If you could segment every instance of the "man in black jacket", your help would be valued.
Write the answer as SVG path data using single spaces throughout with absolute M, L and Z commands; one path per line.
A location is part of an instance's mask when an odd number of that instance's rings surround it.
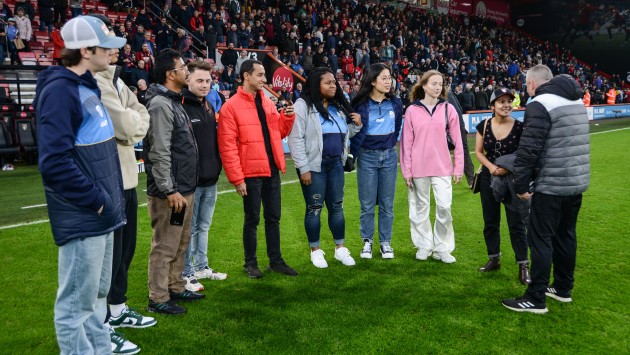
M 197 144 L 199 154 L 198 175 L 192 221 L 190 245 L 186 253 L 186 261 L 183 276 L 187 283 L 185 288 L 190 291 L 199 291 L 205 289 L 197 279 L 225 280 L 228 274 L 216 272 L 208 266 L 207 248 L 208 244 L 208 232 L 212 221 L 217 195 L 217 183 L 221 170 L 221 163 L 217 141 L 217 123 L 213 106 L 205 99 L 210 90 L 212 64 L 205 62 L 192 62 L 187 65 L 189 71 L 188 82 L 188 88 L 183 89 L 184 102 L 183 106 L 190 119 Z
M 524 128 L 516 155 L 513 174 L 515 189 L 519 198 L 526 200 L 531 198 L 531 207 L 527 238 L 531 253 L 531 281 L 524 296 L 514 299 L 503 300 L 503 305 L 509 309 L 517 312 L 546 313 L 546 296 L 562 302 L 571 302 L 571 292 L 573 288 L 577 246 L 576 235 L 576 223 L 582 200 L 582 193 L 588 189 L 590 173 L 590 156 L 589 127 L 587 113 L 582 101 L 583 92 L 575 80 L 567 75 L 560 75 L 554 78 L 550 69 L 543 65 L 536 65 L 528 70 L 526 77 L 527 92 L 533 99 L 526 107 Z M 554 280 L 549 287 L 552 264 Z
M 183 61 L 180 53 L 172 49 L 164 49 L 156 59 L 154 70 L 158 84 L 152 84 L 146 93 L 147 107 L 150 117 L 150 126 L 143 143 L 143 155 L 147 177 L 147 205 L 153 231 L 148 271 L 149 300 L 148 311 L 166 314 L 182 314 L 187 310 L 174 302 L 178 300 L 189 301 L 206 297 L 185 289 L 186 282 L 182 278 L 186 251 L 190 240 L 190 230 L 197 177 L 198 150 L 188 117 L 181 104 L 182 98 L 181 91 L 186 85 L 188 70 Z

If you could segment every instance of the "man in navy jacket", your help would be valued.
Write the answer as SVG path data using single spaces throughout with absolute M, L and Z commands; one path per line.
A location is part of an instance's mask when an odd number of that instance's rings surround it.
M 98 18 L 80 16 L 69 21 L 60 31 L 66 47 L 62 52 L 63 66 L 51 67 L 38 75 L 36 108 L 39 133 L 39 164 L 45 190 L 52 233 L 59 248 L 58 259 L 59 286 L 54 309 L 55 328 L 61 353 L 111 353 L 110 330 L 104 323 L 111 277 L 113 238 L 113 232 L 125 224 L 123 205 L 123 185 L 112 121 L 100 99 L 100 91 L 92 74 L 109 69 L 110 50 L 125 45 L 125 39 L 108 35 L 107 27 Z

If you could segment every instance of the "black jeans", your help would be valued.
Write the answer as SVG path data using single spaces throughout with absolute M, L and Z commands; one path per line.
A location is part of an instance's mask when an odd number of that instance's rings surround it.
M 554 279 L 553 286 L 560 292 L 569 292 L 573 289 L 577 247 L 576 230 L 576 223 L 582 200 L 582 195 L 566 196 L 559 196 L 549 195 L 537 192 L 532 197 L 530 219 L 528 229 L 528 240 L 531 252 L 532 265 L 531 270 L 531 281 L 526 292 L 527 296 L 537 302 L 545 302 L 545 291 L 549 283 L 551 270 L 553 263 L 553 275 Z
M 491 176 L 488 169 L 484 168 L 481 173 L 480 178 L 480 193 L 484 222 L 484 237 L 489 257 L 496 257 L 500 255 L 500 234 L 501 202 L 497 202 L 490 186 L 491 180 Z M 511 242 L 512 247 L 514 251 L 517 263 L 523 263 L 528 261 L 528 249 L 525 223 L 521 214 L 506 207 L 505 209 Z
M 120 304 L 125 303 L 127 299 L 126 295 L 128 283 L 127 281 L 128 271 L 134 255 L 136 247 L 137 233 L 137 215 L 138 203 L 136 189 L 124 190 L 125 202 L 125 214 L 127 221 L 125 225 L 114 232 L 114 240 L 112 264 L 112 280 L 108 297 L 108 304 Z
M 245 256 L 245 266 L 253 265 L 257 265 L 257 258 L 256 254 L 257 244 L 257 229 L 260 219 L 261 202 L 264 209 L 265 229 L 267 252 L 269 259 L 272 264 L 283 262 L 280 249 L 280 229 L 279 225 L 281 214 L 281 191 L 280 176 L 277 170 L 274 170 L 271 177 L 262 177 L 246 178 L 245 180 L 247 191 L 247 195 L 243 197 L 244 211 L 243 240 Z

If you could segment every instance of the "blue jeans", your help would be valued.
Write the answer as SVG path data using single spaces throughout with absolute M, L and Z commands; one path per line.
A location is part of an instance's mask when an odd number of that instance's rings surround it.
M 361 208 L 360 219 L 360 234 L 362 239 L 373 241 L 374 227 L 374 211 L 377 201 L 379 206 L 378 226 L 379 240 L 380 245 L 389 245 L 391 241 L 394 215 L 393 207 L 398 167 L 398 161 L 396 148 L 381 150 L 372 150 L 360 148 L 357 164 L 357 177 L 358 191 Z
M 83 12 L 82 8 L 77 8 L 71 7 L 71 14 L 72 18 L 79 16 L 83 14 Z
M 58 258 L 58 281 L 59 285 L 54 308 L 54 317 L 57 339 L 61 354 L 111 354 L 111 343 L 108 325 L 104 325 L 107 309 L 107 297 L 110 286 L 112 262 L 113 232 L 100 236 L 75 239 L 59 247 Z
M 195 191 L 195 202 L 192 216 L 190 245 L 186 253 L 186 258 L 183 276 L 189 276 L 193 275 L 195 271 L 199 271 L 208 266 L 207 248 L 208 246 L 208 232 L 211 225 L 214 212 L 217 195 L 217 184 L 204 187 L 197 187 Z
M 52 24 L 52 20 L 47 21 L 43 20 L 40 20 L 40 22 L 39 31 L 43 31 L 47 29 L 49 34 L 50 33 L 51 33 L 53 28 Z
M 336 245 L 344 244 L 345 240 L 345 222 L 343 210 L 344 186 L 344 172 L 340 157 L 322 158 L 321 169 L 320 173 L 311 171 L 311 184 L 307 186 L 301 184 L 306 206 L 306 211 L 304 220 L 304 224 L 310 247 L 318 247 L 320 244 L 320 217 L 324 201 L 328 212 L 328 225 L 331 231 L 334 241 Z

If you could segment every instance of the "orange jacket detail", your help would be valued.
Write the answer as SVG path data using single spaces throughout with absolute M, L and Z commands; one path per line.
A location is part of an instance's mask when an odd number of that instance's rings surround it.
M 268 157 L 266 152 L 261 123 L 259 119 L 253 95 L 245 92 L 242 87 L 239 87 L 237 93 L 228 99 L 225 104 L 221 107 L 218 125 L 218 137 L 219 149 L 224 168 L 229 181 L 236 186 L 244 182 L 244 178 L 255 177 L 271 177 L 271 172 Z M 282 141 L 291 131 L 295 117 L 295 115 L 287 116 L 277 111 L 275 104 L 260 91 L 263 98 L 262 102 L 270 135 L 273 157 L 276 165 L 284 174 L 286 166 Z
M 606 93 L 607 103 L 608 104 L 615 104 L 616 98 L 617 93 L 615 89 L 611 89 Z
M 589 92 L 585 92 L 583 98 L 583 100 L 585 107 L 589 107 L 591 103 L 591 96 Z

